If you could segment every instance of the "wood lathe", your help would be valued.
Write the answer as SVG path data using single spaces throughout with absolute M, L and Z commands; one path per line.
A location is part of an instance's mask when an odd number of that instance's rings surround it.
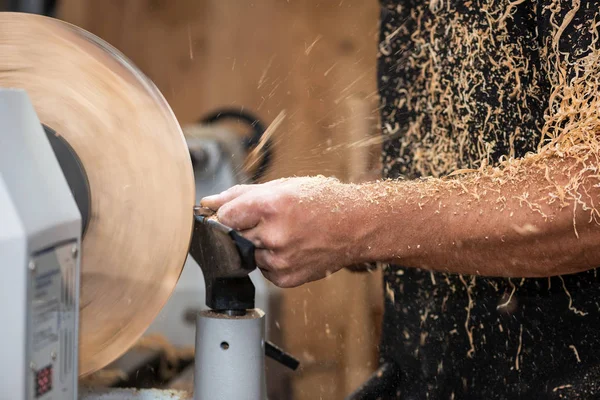
M 194 399 L 265 399 L 264 354 L 295 370 L 299 362 L 264 340 L 264 312 L 254 308 L 254 287 L 247 275 L 255 269 L 253 245 L 236 232 L 216 222 L 194 205 L 194 181 L 189 152 L 176 118 L 158 89 L 118 51 L 88 32 L 52 18 L 16 13 L 0 13 L 0 263 L 6 271 L 0 285 L 1 305 L 4 325 L 0 364 L 0 399 L 101 399 L 105 400 L 183 398 L 184 394 L 156 391 L 130 391 L 78 392 L 77 379 L 109 364 L 134 344 L 160 311 L 176 284 L 189 250 L 205 276 L 208 311 L 197 314 Z

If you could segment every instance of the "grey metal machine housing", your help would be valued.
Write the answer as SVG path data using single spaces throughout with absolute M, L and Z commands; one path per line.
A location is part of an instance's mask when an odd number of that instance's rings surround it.
M 58 399 L 75 400 L 77 395 L 78 357 L 79 268 L 81 233 L 81 215 L 41 124 L 27 94 L 22 90 L 0 89 L 0 265 L 4 268 L 0 282 L 0 314 L 4 318 L 0 348 L 0 400 L 54 400 Z
M 48 129 L 41 124 L 27 94 L 22 90 L 0 89 L 0 264 L 5 268 L 0 284 L 0 309 L 4 324 L 0 349 L 0 400 L 77 400 L 80 255 L 83 227 L 81 210 L 86 211 L 89 207 L 88 187 L 84 168 L 66 142 L 62 144 L 53 142 Z M 196 227 L 200 229 L 192 240 L 191 253 L 200 264 L 206 279 L 213 283 L 209 305 L 216 309 L 197 313 L 195 399 L 237 399 L 262 400 L 266 398 L 265 371 L 265 355 L 292 369 L 298 368 L 298 361 L 265 340 L 265 313 L 254 308 L 254 287 L 248 276 L 255 269 L 252 244 L 230 229 L 196 217 Z M 104 398 L 119 399 L 148 396 L 150 392 L 128 393 L 82 393 L 84 399 Z M 229 283 L 244 281 L 244 290 Z M 206 243 L 201 240 L 214 236 L 219 238 Z

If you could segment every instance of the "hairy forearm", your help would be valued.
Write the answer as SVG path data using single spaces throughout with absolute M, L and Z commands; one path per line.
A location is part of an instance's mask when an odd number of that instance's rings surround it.
M 600 227 L 595 221 L 594 201 L 600 194 L 591 179 L 585 179 L 585 174 L 574 175 L 569 161 L 560 160 L 547 163 L 545 168 L 522 169 L 518 177 L 509 171 L 502 177 L 478 173 L 450 180 L 431 179 L 422 181 L 390 181 L 364 185 L 363 190 L 367 197 L 366 215 L 359 218 L 363 220 L 358 230 L 361 246 L 361 261 L 380 261 L 439 271 L 489 276 L 536 277 L 573 273 L 600 266 Z

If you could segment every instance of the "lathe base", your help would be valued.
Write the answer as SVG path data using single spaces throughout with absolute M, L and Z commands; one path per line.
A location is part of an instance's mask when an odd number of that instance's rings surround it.
M 243 316 L 230 316 L 212 311 L 203 311 L 198 314 L 196 336 L 194 400 L 210 399 L 215 400 L 266 400 L 265 361 L 265 316 L 264 312 L 258 309 L 250 310 Z

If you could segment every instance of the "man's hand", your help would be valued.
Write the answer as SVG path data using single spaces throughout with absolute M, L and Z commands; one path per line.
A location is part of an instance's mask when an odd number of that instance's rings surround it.
M 256 260 L 265 277 L 280 287 L 294 287 L 310 281 L 320 279 L 344 267 L 359 261 L 360 250 L 357 245 L 362 241 L 353 217 L 360 194 L 357 186 L 345 185 L 334 179 L 315 177 L 282 179 L 259 185 L 244 185 L 236 186 L 218 195 L 205 198 L 201 201 L 201 205 L 217 211 L 217 216 L 220 222 L 239 231 L 256 245 Z

